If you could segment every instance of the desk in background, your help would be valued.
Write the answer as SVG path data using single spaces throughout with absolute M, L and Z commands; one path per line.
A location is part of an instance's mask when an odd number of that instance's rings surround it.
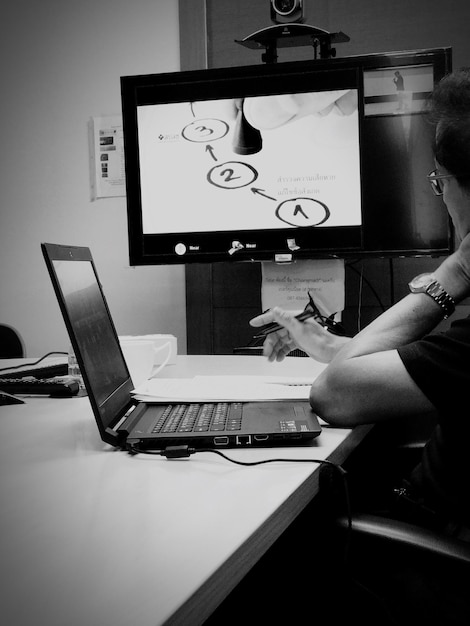
M 188 459 L 169 461 L 162 457 L 132 456 L 101 442 L 87 396 L 64 399 L 34 397 L 21 404 L 0 407 L 0 578 L 2 582 L 2 621 L 10 626 L 42 625 L 53 626 L 145 626 L 202 624 L 318 492 L 318 465 L 314 463 L 274 463 L 251 467 L 237 466 L 211 453 L 199 453 Z M 236 374 L 314 376 L 323 366 L 309 359 L 291 357 L 273 365 L 260 356 L 179 356 L 176 365 L 166 367 L 160 376 L 177 377 Z M 276 457 L 326 459 L 342 464 L 370 430 L 368 426 L 352 430 L 326 428 L 309 447 L 226 450 L 226 454 L 238 460 L 251 461 Z

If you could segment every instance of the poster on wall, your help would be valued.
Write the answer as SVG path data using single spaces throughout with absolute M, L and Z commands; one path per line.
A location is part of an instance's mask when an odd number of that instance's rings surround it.
M 322 315 L 329 316 L 333 314 L 336 321 L 340 321 L 342 312 L 345 307 L 345 268 L 343 259 L 314 259 L 298 261 L 294 264 L 280 264 L 269 262 L 262 262 L 262 309 L 266 310 L 276 306 L 298 312 L 302 311 L 308 303 L 310 295 Z
M 125 174 L 123 129 L 121 116 L 106 116 L 102 117 L 92 117 L 89 126 L 90 136 L 91 200 L 109 197 L 120 197 L 126 195 L 125 184 Z

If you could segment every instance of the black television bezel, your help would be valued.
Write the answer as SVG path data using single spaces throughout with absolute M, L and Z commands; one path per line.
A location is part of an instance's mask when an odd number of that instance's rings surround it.
M 349 57 L 267 64 L 121 77 L 121 90 L 125 159 L 129 255 L 130 265 L 179 264 L 236 261 L 263 261 L 317 258 L 436 256 L 448 255 L 453 249 L 453 230 L 449 218 L 447 236 L 443 245 L 424 247 L 379 247 L 368 236 L 366 222 L 362 227 L 322 227 L 318 229 L 321 242 L 315 236 L 315 229 L 309 229 L 307 244 L 301 228 L 291 228 L 266 231 L 217 231 L 197 234 L 202 245 L 180 257 L 173 251 L 182 234 L 164 234 L 152 235 L 143 233 L 139 173 L 139 157 L 137 127 L 137 107 L 141 105 L 186 100 L 191 87 L 191 100 L 207 100 L 212 98 L 237 97 L 241 93 L 234 88 L 241 83 L 243 95 L 257 95 L 266 83 L 272 89 L 272 78 L 283 80 L 279 93 L 289 91 L 289 81 L 313 72 L 320 73 L 327 86 L 329 74 L 335 86 L 340 75 L 344 85 L 357 88 L 363 102 L 363 73 L 368 70 L 429 64 L 433 65 L 435 82 L 451 70 L 451 47 L 437 48 L 361 55 Z M 233 256 L 227 253 L 233 240 L 246 241 L 246 234 L 259 245 L 256 250 L 240 250 Z M 300 250 L 293 252 L 286 249 L 286 240 L 293 236 L 300 245 Z M 161 244 L 165 239 L 167 250 L 162 252 Z M 360 134 L 364 118 L 360 113 Z M 211 84 L 210 95 L 206 90 Z

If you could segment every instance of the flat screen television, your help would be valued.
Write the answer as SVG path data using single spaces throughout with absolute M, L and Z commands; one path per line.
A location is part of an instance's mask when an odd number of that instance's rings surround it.
M 304 258 L 446 255 L 453 249 L 452 229 L 442 199 L 434 196 L 425 176 L 434 168 L 432 149 L 433 129 L 426 116 L 426 103 L 434 84 L 451 69 L 451 48 L 431 49 L 316 60 L 121 77 L 121 84 L 130 265 L 263 260 L 287 261 Z

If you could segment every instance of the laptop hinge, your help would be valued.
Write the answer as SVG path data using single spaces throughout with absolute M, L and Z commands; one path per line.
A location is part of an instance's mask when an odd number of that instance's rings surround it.
M 122 437 L 126 438 L 133 429 L 136 424 L 139 420 L 144 409 L 145 405 L 140 403 L 132 404 L 120 420 L 116 424 L 113 429 L 119 436 L 121 439 Z
M 106 428 L 106 433 L 115 440 L 114 445 L 122 447 L 125 447 L 127 437 L 140 417 L 141 411 L 136 409 L 141 408 L 140 402 L 131 405 L 125 413 L 112 428 L 110 427 Z

